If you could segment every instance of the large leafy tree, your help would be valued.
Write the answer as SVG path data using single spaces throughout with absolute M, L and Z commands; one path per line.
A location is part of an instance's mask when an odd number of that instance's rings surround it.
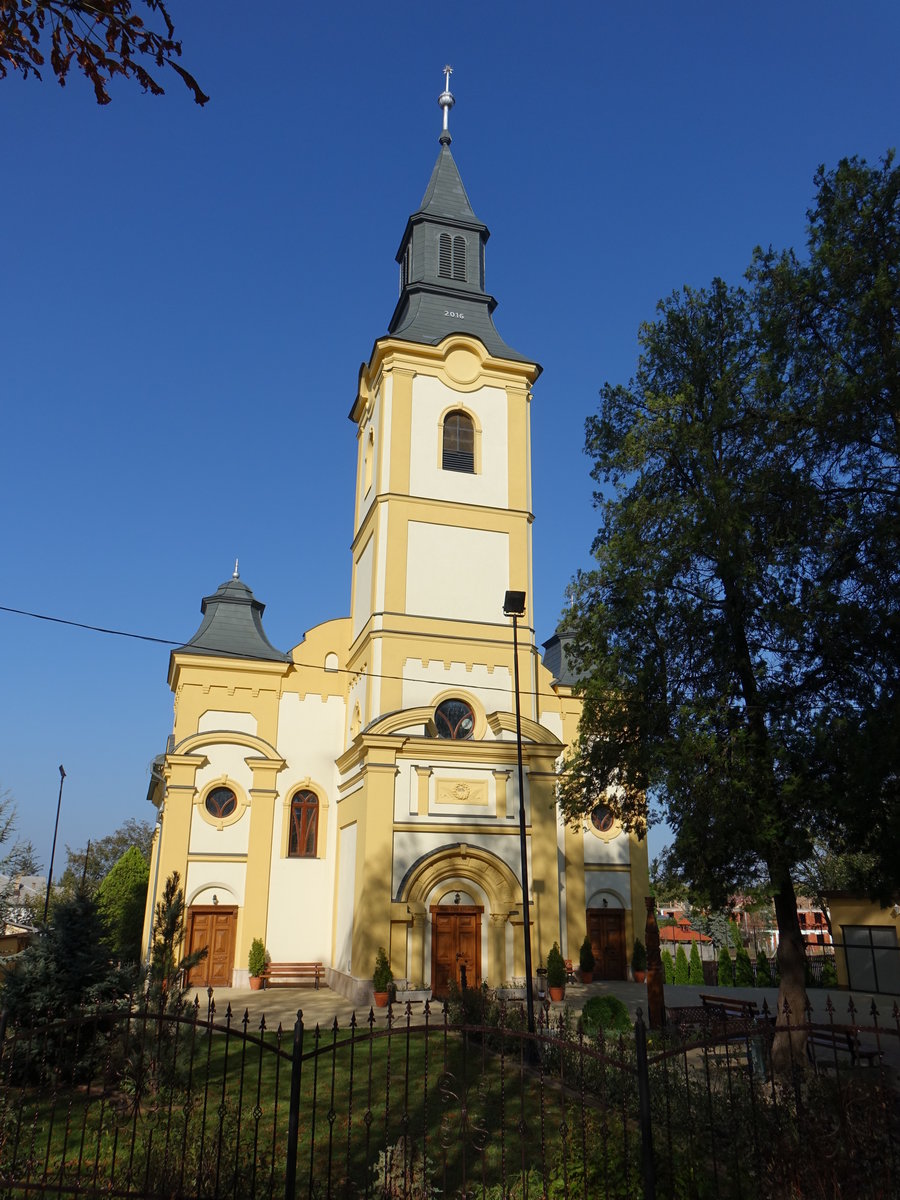
M 125 853 L 135 846 L 148 863 L 154 827 L 150 822 L 128 817 L 117 829 L 101 838 L 90 841 L 86 846 L 74 849 L 66 845 L 66 866 L 59 880 L 59 890 L 62 895 L 70 896 L 75 894 L 83 887 L 93 893 Z
M 177 61 L 183 51 L 164 0 L 0 0 L 0 78 L 4 78 L 11 69 L 40 79 L 48 45 L 51 69 L 63 86 L 73 65 L 92 83 L 98 104 L 110 103 L 108 84 L 115 75 L 133 79 L 145 90 L 157 96 L 165 92 L 154 72 L 167 67 L 176 73 L 192 93 L 196 103 L 205 104 L 208 99 L 193 76 Z M 147 16 L 153 19 L 153 24 L 144 23 Z
M 772 891 L 780 938 L 781 995 L 797 1018 L 805 1002 L 803 946 L 796 915 L 794 872 L 812 853 L 812 831 L 881 849 L 879 878 L 886 888 L 897 881 L 896 768 L 898 604 L 897 340 L 898 238 L 897 175 L 889 158 L 876 170 L 852 160 L 817 176 L 818 199 L 810 215 L 809 258 L 758 254 L 747 290 L 715 281 L 709 290 L 678 293 L 659 305 L 657 320 L 643 327 L 637 373 L 628 386 L 605 385 L 598 414 L 587 422 L 587 444 L 597 482 L 614 490 L 597 494 L 603 520 L 594 546 L 595 566 L 575 582 L 578 647 L 588 671 L 582 728 L 562 794 L 564 810 L 575 819 L 603 798 L 638 832 L 646 826 L 645 794 L 659 798 L 675 834 L 673 856 L 694 888 L 720 904 L 736 889 L 762 884 Z

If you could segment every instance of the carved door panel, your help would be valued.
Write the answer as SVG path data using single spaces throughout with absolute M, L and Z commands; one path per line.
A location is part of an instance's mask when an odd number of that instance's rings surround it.
M 233 975 L 237 911 L 233 908 L 197 906 L 189 909 L 187 946 L 190 953 L 205 947 L 208 952 L 206 957 L 189 972 L 188 981 L 191 986 L 202 987 L 231 986 Z
M 479 906 L 432 906 L 432 989 L 435 996 L 446 996 L 451 981 L 461 984 L 461 968 L 465 964 L 467 985 L 472 988 L 481 986 L 481 916 L 483 909 Z
M 587 930 L 596 962 L 595 977 L 603 979 L 626 979 L 625 914 L 622 909 L 587 909 Z

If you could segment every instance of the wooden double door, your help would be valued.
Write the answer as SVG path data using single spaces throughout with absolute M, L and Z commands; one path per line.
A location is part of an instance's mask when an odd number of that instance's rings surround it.
M 187 952 L 191 953 L 203 948 L 207 949 L 207 956 L 188 973 L 188 984 L 197 987 L 226 987 L 232 985 L 237 923 L 237 908 L 222 906 L 193 906 L 188 910 L 187 933 Z
M 481 960 L 481 925 L 483 906 L 454 906 L 431 906 L 432 930 L 432 974 L 431 985 L 434 996 L 444 998 L 447 994 L 450 983 L 454 981 L 461 986 L 462 967 L 465 966 L 467 987 L 478 988 L 482 983 Z
M 599 908 L 586 910 L 587 932 L 595 959 L 595 978 L 624 980 L 626 975 L 625 912 L 620 909 Z

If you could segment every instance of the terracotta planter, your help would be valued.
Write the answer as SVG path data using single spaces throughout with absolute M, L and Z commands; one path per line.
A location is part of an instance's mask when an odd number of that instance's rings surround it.
M 377 990 L 374 994 L 374 1003 L 376 1007 L 382 1008 L 387 1007 L 389 1000 L 389 991 L 379 992 Z
M 263 979 L 261 976 L 250 976 L 249 981 L 250 989 L 254 991 L 262 989 Z
M 645 983 L 646 979 L 646 970 L 633 970 L 634 982 L 641 984 Z
M 582 969 L 581 974 L 581 979 L 582 983 L 586 985 L 592 983 L 593 977 L 593 971 L 586 971 Z
M 558 986 L 549 985 L 549 993 L 551 1001 L 558 1002 L 563 1000 L 565 992 L 565 986 Z

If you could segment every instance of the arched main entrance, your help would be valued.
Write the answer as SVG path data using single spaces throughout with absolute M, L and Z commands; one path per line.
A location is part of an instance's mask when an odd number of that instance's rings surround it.
M 482 923 L 483 905 L 431 905 L 432 934 L 432 963 L 431 986 L 435 997 L 446 998 L 451 981 L 462 987 L 464 977 L 467 987 L 481 987 L 482 977 Z

